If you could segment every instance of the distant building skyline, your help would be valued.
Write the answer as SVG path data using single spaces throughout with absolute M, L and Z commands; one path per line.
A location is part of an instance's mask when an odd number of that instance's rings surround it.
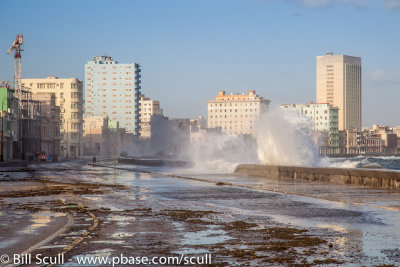
M 354 129 L 361 130 L 362 126 L 361 122 L 362 114 L 362 95 L 361 72 L 361 58 L 352 56 L 342 55 L 335 55 L 330 52 L 323 56 L 317 56 L 316 61 L 316 103 L 326 103 L 339 108 L 339 130 Z
M 89 61 L 85 64 L 85 101 L 86 115 L 90 117 L 93 116 L 108 116 L 111 121 L 118 121 L 121 128 L 125 128 L 127 132 L 139 136 L 139 126 L 140 120 L 139 113 L 141 81 L 141 69 L 139 63 L 128 63 L 120 64 L 111 57 L 107 56 L 96 56 L 93 60 Z
M 386 125 L 400 125 L 400 107 L 397 102 L 400 97 L 400 55 L 398 51 L 400 36 L 396 33 L 400 24 L 400 9 L 383 4 L 389 0 L 308 1 L 304 0 L 293 1 L 221 0 L 187 1 L 183 0 L 169 1 L 124 1 L 122 5 L 104 1 L 87 0 L 83 1 L 19 1 L 1 0 L 0 5 L 3 23 L 0 47 L 0 80 L 12 81 L 14 76 L 14 57 L 5 53 L 19 32 L 24 35 L 24 50 L 22 54 L 22 78 L 55 76 L 62 77 L 77 77 L 84 81 L 84 63 L 94 55 L 111 55 L 120 62 L 138 62 L 145 70 L 142 74 L 142 89 L 146 96 L 161 101 L 166 117 L 185 117 L 208 116 L 204 102 L 214 97 L 216 90 L 237 91 L 255 89 L 258 94 L 268 96 L 272 106 L 288 103 L 305 103 L 315 100 L 315 57 L 334 50 L 336 54 L 356 55 L 363 59 L 362 91 L 363 95 L 362 126 L 370 126 L 375 123 Z M 119 14 L 110 18 L 87 14 L 103 14 L 105 9 L 110 14 Z M 73 20 L 69 12 L 54 12 L 58 10 L 73 10 Z M 354 4 L 363 2 L 363 8 Z M 18 9 L 18 19 L 13 15 Z

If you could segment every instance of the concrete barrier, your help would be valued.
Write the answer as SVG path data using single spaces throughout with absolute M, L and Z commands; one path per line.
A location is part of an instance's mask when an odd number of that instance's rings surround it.
M 122 157 L 118 159 L 119 164 L 120 163 L 131 164 L 135 165 L 150 166 L 154 166 L 152 167 L 158 166 L 179 167 L 188 167 L 192 164 L 191 163 L 186 161 L 170 160 L 155 159 L 147 158 L 122 158 Z
M 303 180 L 323 182 L 331 184 L 345 184 L 379 188 L 394 189 L 400 189 L 400 171 L 361 169 L 329 168 L 310 167 L 290 166 L 276 166 L 264 165 L 242 164 L 235 169 L 235 173 L 239 173 L 254 176 L 266 177 L 272 179 L 299 179 Z

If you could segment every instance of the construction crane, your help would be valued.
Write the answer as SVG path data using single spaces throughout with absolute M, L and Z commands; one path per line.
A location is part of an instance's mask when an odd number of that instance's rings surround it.
M 21 101 L 22 97 L 21 78 L 21 51 L 23 51 L 22 47 L 23 43 L 23 36 L 22 34 L 18 34 L 16 38 L 10 48 L 8 49 L 7 54 L 11 54 L 13 50 L 14 51 L 14 55 L 15 71 L 14 75 L 15 87 L 16 96 L 18 99 L 18 106 L 20 109 L 22 105 Z

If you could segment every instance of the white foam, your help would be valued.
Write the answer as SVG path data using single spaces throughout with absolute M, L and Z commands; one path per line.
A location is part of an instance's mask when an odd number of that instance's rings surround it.
M 317 153 L 316 144 L 318 141 L 313 139 L 312 130 L 312 124 L 306 117 L 295 113 L 285 111 L 277 110 L 260 115 L 261 116 L 255 125 L 255 135 L 257 142 L 257 151 L 260 161 L 265 164 L 278 165 L 305 165 L 312 166 L 316 164 L 317 158 Z

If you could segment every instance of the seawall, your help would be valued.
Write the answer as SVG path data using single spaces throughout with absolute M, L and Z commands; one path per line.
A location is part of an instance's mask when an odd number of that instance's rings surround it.
M 185 161 L 171 160 L 156 159 L 144 158 L 119 158 L 117 162 L 121 163 L 146 166 L 154 166 L 152 167 L 159 166 L 180 167 L 186 167 L 190 166 L 190 162 Z
M 235 173 L 239 173 L 254 176 L 258 176 L 273 179 L 298 179 L 312 181 L 323 182 L 331 184 L 337 184 L 354 185 L 378 188 L 395 189 L 400 189 L 400 172 L 384 170 L 358 169 L 332 168 L 309 167 L 291 166 L 254 165 L 252 164 L 241 164 L 235 169 Z

